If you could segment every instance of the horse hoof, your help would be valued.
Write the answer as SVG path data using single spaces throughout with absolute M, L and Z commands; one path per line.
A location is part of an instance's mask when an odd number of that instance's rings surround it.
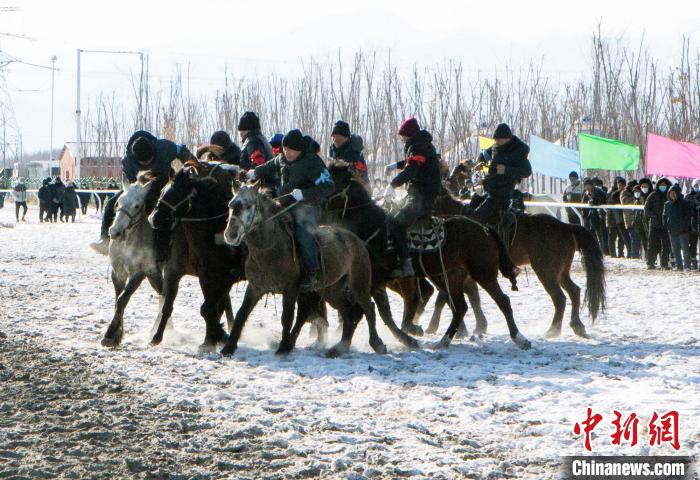
M 473 336 L 475 336 L 481 338 L 482 338 L 485 333 L 486 335 L 487 330 L 485 327 L 481 328 L 477 326 L 473 332 Z
M 448 348 L 451 342 L 449 338 L 448 337 L 444 337 L 439 341 L 431 344 L 429 348 L 436 350 L 440 350 Z
M 519 332 L 513 340 L 516 345 L 523 350 L 527 350 L 531 349 L 531 342 Z
M 417 336 L 423 336 L 424 332 L 422 328 L 418 325 L 412 324 L 409 325 L 404 327 L 402 327 L 402 331 L 407 334 Z
M 336 358 L 348 352 L 348 346 L 344 344 L 340 343 L 329 349 L 326 355 L 329 358 Z
M 236 346 L 228 344 L 227 344 L 221 349 L 220 353 L 224 356 L 231 356 L 235 353 L 236 349 Z
M 425 334 L 431 335 L 436 333 L 438 328 L 436 327 L 429 326 L 425 331 Z
M 405 346 L 410 349 L 413 350 L 420 350 L 421 346 L 417 339 L 410 337 L 406 339 Z
M 561 334 L 561 329 L 554 328 L 550 328 L 545 334 L 546 339 L 547 338 L 556 338 L 560 336 Z
M 162 341 L 162 336 L 154 336 L 150 342 L 150 345 L 155 347 L 156 346 L 160 345 Z
M 388 353 L 388 349 L 384 343 L 380 341 L 379 343 L 371 344 L 372 347 L 375 353 L 380 354 L 384 354 Z
M 291 346 L 279 344 L 281 345 L 278 348 L 275 353 L 277 355 L 287 355 L 292 352 L 293 347 Z
M 577 336 L 587 339 L 591 338 L 590 337 L 583 326 L 572 326 L 572 329 Z
M 462 339 L 467 338 L 468 336 L 468 332 L 465 330 L 458 330 L 455 335 L 455 338 Z
M 215 351 L 216 351 L 216 344 L 205 341 L 205 342 L 198 347 L 198 352 L 201 353 L 211 353 Z
M 104 347 L 109 348 L 115 348 L 120 346 L 121 342 L 121 335 L 116 335 L 113 337 L 109 337 L 105 336 L 101 341 L 101 345 Z

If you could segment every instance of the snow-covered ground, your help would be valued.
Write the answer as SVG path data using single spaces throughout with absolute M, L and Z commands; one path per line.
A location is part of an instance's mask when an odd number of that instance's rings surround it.
M 184 281 L 173 313 L 174 331 L 167 331 L 163 346 L 155 348 L 147 345 L 158 299 L 145 283 L 126 309 L 124 347 L 112 352 L 98 344 L 112 315 L 113 295 L 107 259 L 92 252 L 87 245 L 98 236 L 98 218 L 92 214 L 77 224 L 39 224 L 32 208 L 29 223 L 0 229 L 0 331 L 10 337 L 28 337 L 57 355 L 80 355 L 94 371 L 118 379 L 152 400 L 195 410 L 206 416 L 226 438 L 262 442 L 281 477 L 315 476 L 348 478 L 413 476 L 435 478 L 556 478 L 561 455 L 584 454 L 583 440 L 572 433 L 574 423 L 585 419 L 587 406 L 605 416 L 593 435 L 594 454 L 700 454 L 700 351 L 698 273 L 648 272 L 640 261 L 607 260 L 608 310 L 595 326 L 587 326 L 592 340 L 575 337 L 565 321 L 561 339 L 544 340 L 554 308 L 531 270 L 520 278 L 520 292 L 509 292 L 520 330 L 533 341 L 532 351 L 520 351 L 508 338 L 505 323 L 494 304 L 483 296 L 490 332 L 481 341 L 458 340 L 446 351 L 405 351 L 381 325 L 380 334 L 391 350 L 383 357 L 370 352 L 365 328 L 361 323 L 350 355 L 331 360 L 310 347 L 312 341 L 304 331 L 296 350 L 286 358 L 274 356 L 274 344 L 280 335 L 281 299 L 270 297 L 253 312 L 234 358 L 198 353 L 204 326 L 198 312 L 201 295 L 194 279 Z M 646 424 L 653 411 L 662 413 L 673 409 L 681 413 L 681 450 L 648 446 Z M 640 416 L 640 443 L 635 447 L 610 446 L 612 409 Z M 7 203 L 0 213 L 0 223 L 13 224 L 13 206 Z M 574 270 L 574 281 L 585 286 L 584 273 L 577 261 Z M 236 309 L 244 287 L 240 284 L 231 295 Z M 331 342 L 337 339 L 335 313 L 331 318 Z M 400 301 L 392 297 L 394 316 L 400 318 Z M 441 332 L 447 327 L 448 315 L 444 312 Z M 469 312 L 467 326 L 472 330 L 475 322 Z M 235 477 L 256 475 L 241 470 Z M 198 449 L 197 443 L 177 447 Z

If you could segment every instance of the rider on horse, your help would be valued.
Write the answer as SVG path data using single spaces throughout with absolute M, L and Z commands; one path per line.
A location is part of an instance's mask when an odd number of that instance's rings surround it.
M 155 184 L 163 185 L 167 181 L 173 160 L 178 159 L 184 162 L 194 157 L 186 146 L 178 144 L 166 139 L 158 139 L 149 132 L 141 130 L 134 133 L 127 142 L 126 153 L 122 160 L 122 175 L 130 183 L 136 182 L 138 172 L 145 171 L 155 179 Z M 108 230 L 114 220 L 116 203 L 122 192 L 112 196 L 105 206 L 101 227 L 100 241 L 89 245 L 97 252 L 104 255 L 108 254 L 109 238 Z M 157 230 L 155 236 L 157 261 L 166 261 L 169 255 L 169 232 Z
M 484 180 L 484 188 L 487 193 L 487 198 L 473 213 L 474 218 L 483 223 L 499 223 L 503 214 L 508 210 L 516 185 L 519 180 L 529 177 L 532 171 L 528 158 L 529 148 L 522 140 L 512 134 L 511 128 L 507 124 L 503 123 L 497 126 L 493 136 L 495 144 L 479 154 L 479 162 L 490 162 L 489 170 Z
M 241 157 L 241 148 L 234 142 L 226 131 L 221 130 L 216 132 L 211 136 L 209 153 L 211 158 L 221 161 L 221 162 L 233 165 L 239 165 Z M 218 148 L 210 148 L 213 147 L 220 147 L 220 151 Z M 199 152 L 198 153 L 197 157 L 200 157 Z
M 348 123 L 342 120 L 338 120 L 334 125 L 331 135 L 332 143 L 329 148 L 328 158 L 334 160 L 341 160 L 349 164 L 351 169 L 365 186 L 369 189 L 369 179 L 366 162 L 362 153 L 363 143 L 361 136 L 351 134 L 350 128 Z
M 244 170 L 248 171 L 264 164 L 275 157 L 272 147 L 261 131 L 260 120 L 255 112 L 245 112 L 239 120 L 238 127 L 237 126 L 242 143 L 243 141 L 240 162 L 240 167 Z M 272 189 L 277 189 L 279 185 L 279 178 L 276 173 L 272 173 L 262 178 L 263 186 Z
M 389 222 L 389 226 L 401 264 L 392 274 L 395 277 L 410 277 L 415 275 L 409 251 L 406 235 L 406 230 L 420 219 L 430 216 L 435 199 L 442 189 L 440 166 L 437 153 L 432 143 L 432 135 L 427 131 L 421 129 L 416 119 L 412 117 L 403 122 L 400 127 L 398 133 L 404 144 L 404 160 L 388 165 L 385 171 L 387 175 L 398 168 L 403 170 L 391 182 L 385 192 L 385 197 L 393 197 L 394 189 L 408 183 L 408 197 L 405 205 L 397 214 L 394 221 Z
M 252 181 L 258 178 L 267 178 L 272 175 L 281 175 L 281 184 L 277 192 L 280 203 L 286 207 L 292 206 L 290 212 L 294 220 L 294 236 L 300 251 L 304 266 L 304 275 L 300 285 L 301 291 L 313 291 L 317 287 L 320 268 L 319 253 L 313 233 L 321 216 L 321 202 L 334 192 L 334 185 L 324 162 L 314 151 L 311 139 L 303 136 L 300 130 L 294 128 L 284 136 L 282 143 L 283 152 L 273 159 L 247 173 L 248 179 Z

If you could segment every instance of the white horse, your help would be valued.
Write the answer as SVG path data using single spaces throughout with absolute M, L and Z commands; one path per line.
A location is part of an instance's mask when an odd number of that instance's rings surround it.
M 146 198 L 152 185 L 152 181 L 146 181 L 141 175 L 136 182 L 128 186 L 117 202 L 116 216 L 109 230 L 110 241 L 109 248 L 109 256 L 111 264 L 111 278 L 114 286 L 116 298 L 114 316 L 102 340 L 102 346 L 115 347 L 120 344 L 123 334 L 123 313 L 132 295 L 146 277 L 154 289 L 162 299 L 163 277 L 157 264 L 153 236 L 153 230 L 147 221 Z

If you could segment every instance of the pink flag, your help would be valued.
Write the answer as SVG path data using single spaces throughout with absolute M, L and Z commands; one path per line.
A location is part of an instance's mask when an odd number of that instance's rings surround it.
M 700 146 L 690 143 L 677 141 L 648 132 L 647 143 L 646 164 L 645 171 L 648 176 L 653 174 L 673 176 L 679 178 L 700 178 Z

